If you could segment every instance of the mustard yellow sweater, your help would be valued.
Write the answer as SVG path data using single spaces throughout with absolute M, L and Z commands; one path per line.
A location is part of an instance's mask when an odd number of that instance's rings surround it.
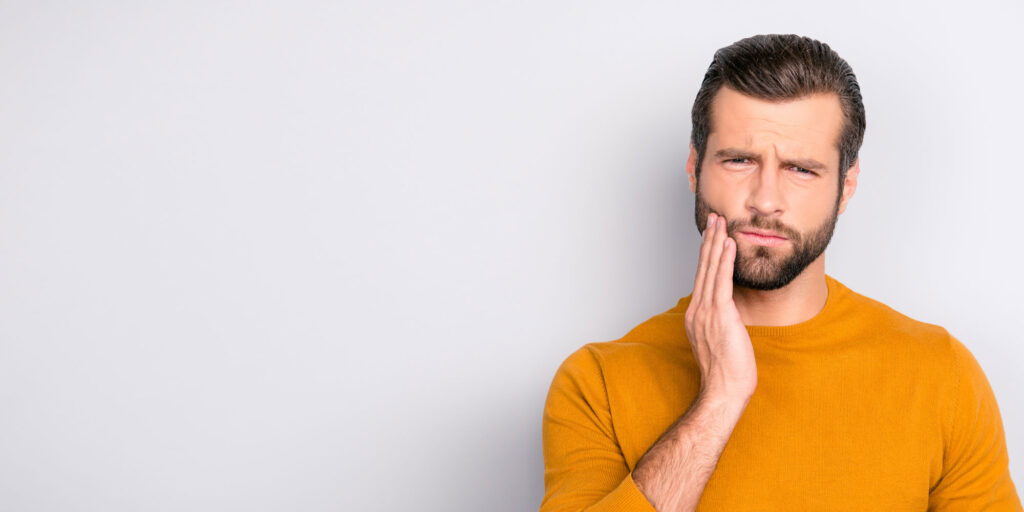
M 700 499 L 697 511 L 1022 511 L 1021 502 L 1009 472 L 1004 430 L 997 402 L 980 365 L 965 346 L 940 326 L 917 321 L 856 292 L 826 274 L 828 297 L 823 310 L 807 322 L 781 327 L 748 326 L 758 368 L 758 386 L 734 430 Z M 672 308 L 645 321 L 616 341 L 587 343 L 567 357 L 553 377 L 544 408 L 542 426 L 545 492 L 540 512 L 599 511 L 656 511 L 633 482 L 631 471 L 653 443 L 693 403 L 701 378 L 686 337 L 683 318 L 692 294 Z

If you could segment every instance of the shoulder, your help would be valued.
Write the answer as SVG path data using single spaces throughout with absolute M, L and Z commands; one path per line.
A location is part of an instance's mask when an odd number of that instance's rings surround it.
M 946 328 L 940 325 L 920 320 L 878 300 L 852 290 L 839 282 L 839 287 L 842 298 L 841 318 L 857 318 L 862 320 L 857 323 L 866 335 L 891 342 L 895 342 L 908 348 L 932 350 L 935 356 L 950 355 L 952 341 L 952 337 Z
M 676 359 L 680 350 L 690 350 L 685 342 L 685 303 L 682 298 L 677 304 L 669 309 L 654 315 L 634 326 L 619 338 L 612 340 L 591 342 L 581 346 L 569 355 L 563 364 L 573 369 L 587 369 L 591 371 L 609 365 L 618 367 L 632 363 L 641 363 L 659 359 Z
M 576 349 L 565 358 L 559 368 L 559 373 L 588 378 L 603 378 L 604 369 L 611 365 L 620 365 L 626 361 L 649 356 L 654 348 L 650 344 L 628 340 L 624 337 L 616 340 L 588 343 Z
M 674 344 L 662 344 L 650 338 L 625 336 L 616 340 L 587 343 L 574 350 L 563 361 L 557 370 L 555 379 L 563 385 L 570 384 L 576 388 L 605 389 L 610 383 L 614 386 L 628 384 L 654 372 L 664 371 L 671 372 L 686 355 L 681 351 L 690 349 L 677 339 Z

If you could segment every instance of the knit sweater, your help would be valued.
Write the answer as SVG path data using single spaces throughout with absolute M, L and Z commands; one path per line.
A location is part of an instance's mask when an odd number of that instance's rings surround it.
M 879 302 L 855 292 L 826 274 L 828 296 L 822 311 L 805 322 L 784 326 L 748 326 L 758 371 L 758 385 L 734 429 L 701 496 L 697 511 L 1022 511 L 1021 502 L 1009 472 L 1004 430 L 997 402 L 982 368 L 966 346 L 942 327 L 914 320 Z M 640 458 L 695 400 L 701 377 L 688 342 L 683 319 L 692 294 L 672 308 L 641 323 L 618 340 L 585 344 L 566 358 L 553 377 L 543 411 L 542 430 L 545 492 L 540 512 L 656 511 L 634 482 L 632 472 Z

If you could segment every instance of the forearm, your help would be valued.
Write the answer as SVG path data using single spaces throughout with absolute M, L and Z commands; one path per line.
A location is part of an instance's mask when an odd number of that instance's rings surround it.
M 730 396 L 718 393 L 701 393 L 694 401 L 689 408 L 658 440 L 638 462 L 632 474 L 637 486 L 659 512 L 688 512 L 694 510 L 734 428 L 749 401 L 750 395 Z

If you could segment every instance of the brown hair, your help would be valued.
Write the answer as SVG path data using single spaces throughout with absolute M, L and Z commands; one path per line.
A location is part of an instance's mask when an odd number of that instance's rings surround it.
M 830 92 L 838 94 L 844 119 L 837 145 L 840 153 L 839 186 L 841 191 L 848 170 L 857 158 L 865 130 L 865 112 L 858 83 L 850 65 L 826 44 L 813 39 L 792 34 L 768 34 L 748 37 L 716 51 L 698 92 L 691 111 L 692 123 L 691 141 L 697 152 L 696 174 L 698 179 L 711 129 L 711 102 L 723 84 L 751 97 L 773 101 L 796 99 L 813 93 Z

